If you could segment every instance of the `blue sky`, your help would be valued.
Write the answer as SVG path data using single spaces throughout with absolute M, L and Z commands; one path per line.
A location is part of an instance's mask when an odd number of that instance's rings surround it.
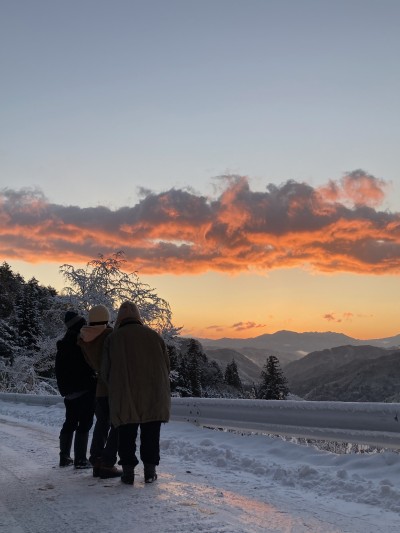
M 288 180 L 309 184 L 316 192 L 332 180 L 339 182 L 346 173 L 361 169 L 370 177 L 364 193 L 380 190 L 384 181 L 387 186 L 379 205 L 379 220 L 390 209 L 394 225 L 400 210 L 400 177 L 398 161 L 400 101 L 400 2 L 391 0 L 285 0 L 277 1 L 241 0 L 71 1 L 15 0 L 1 4 L 0 47 L 2 90 L 0 141 L 0 191 L 7 188 L 20 203 L 34 210 L 45 201 L 55 206 L 51 213 L 69 212 L 65 225 L 74 218 L 67 206 L 77 206 L 75 223 L 87 228 L 86 207 L 106 206 L 114 214 L 124 206 L 135 206 L 153 190 L 156 195 L 174 188 L 176 192 L 190 191 L 192 201 L 200 195 L 216 198 L 226 186 L 217 177 L 228 173 L 246 177 L 252 191 L 265 191 L 270 184 L 280 187 Z M 254 324 L 257 328 L 324 329 L 323 316 L 362 316 L 365 303 L 353 310 L 354 295 L 348 287 L 356 286 L 365 295 L 373 285 L 374 303 L 381 309 L 379 321 L 382 325 L 399 312 L 388 303 L 398 292 L 398 236 L 384 260 L 390 260 L 391 274 L 369 277 L 363 269 L 358 278 L 350 260 L 351 276 L 339 269 L 334 282 L 332 271 L 319 312 L 300 324 L 296 318 L 284 314 L 293 305 L 285 287 L 309 287 L 316 297 L 315 280 L 298 264 L 293 268 L 224 277 L 222 273 L 200 273 L 194 282 L 190 263 L 179 265 L 179 288 L 169 269 L 163 277 L 158 263 L 156 285 L 171 296 L 171 307 L 178 310 L 180 324 L 190 315 L 191 327 L 202 322 L 203 334 L 211 324 L 221 325 L 227 295 L 270 292 L 273 278 L 277 284 L 274 309 L 283 307 L 277 319 L 271 309 L 263 310 L 264 298 L 242 316 L 231 313 L 241 302 L 231 302 L 229 322 Z M 0 236 L 0 258 L 18 266 L 22 274 L 38 276 L 42 282 L 49 255 L 38 246 L 35 262 L 22 253 L 22 241 L 12 237 L 24 231 L 10 226 L 6 236 Z M 195 299 L 209 293 L 215 314 L 209 322 L 184 308 L 189 286 Z M 373 337 L 397 332 L 393 318 L 390 327 L 372 331 L 378 320 L 371 309 L 367 314 L 371 323 L 344 332 Z M 78 258 L 55 256 L 50 279 L 54 285 L 55 267 Z M 23 188 L 38 188 L 44 197 L 39 201 L 21 192 Z M 389 239 L 391 225 L 381 239 L 375 232 L 376 242 Z M 338 286 L 344 295 L 342 308 L 337 302 Z M 218 287 L 224 286 L 224 294 L 213 300 Z M 153 233 L 152 242 L 162 239 Z M 183 285 L 186 293 L 178 297 Z
M 293 179 L 317 185 L 359 168 L 396 184 L 396 191 L 400 182 L 397 160 L 400 78 L 399 61 L 399 1 L 224 1 L 64 1 L 18 1 L 3 3 L 1 27 L 3 87 L 1 182 L 16 187 L 38 185 L 52 201 L 85 205 L 102 204 L 119 206 L 136 197 L 136 186 L 144 186 L 159 191 L 174 187 L 192 186 L 201 192 L 212 192 L 212 177 L 229 172 L 249 176 L 255 188 L 263 189 L 268 182 L 278 183 Z

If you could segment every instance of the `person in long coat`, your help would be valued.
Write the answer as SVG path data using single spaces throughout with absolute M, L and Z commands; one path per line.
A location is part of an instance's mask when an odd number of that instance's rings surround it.
M 146 484 L 157 480 L 156 468 L 160 460 L 160 429 L 162 423 L 168 422 L 170 415 L 171 401 L 169 371 L 170 373 L 170 363 L 164 339 L 154 330 L 143 324 L 138 308 L 134 303 L 127 301 L 122 304 L 119 310 L 114 331 L 105 340 L 101 375 L 108 385 L 111 422 L 118 430 L 120 463 L 123 469 L 122 482 L 128 484 L 134 484 L 134 469 L 139 462 L 136 455 L 136 438 L 140 427 L 140 458 L 144 465 L 144 476 Z

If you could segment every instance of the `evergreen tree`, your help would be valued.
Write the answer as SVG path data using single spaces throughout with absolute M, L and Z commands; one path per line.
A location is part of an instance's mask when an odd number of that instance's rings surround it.
M 232 362 L 227 365 L 227 366 L 225 370 L 224 381 L 225 379 L 226 384 L 231 386 L 239 390 L 240 391 L 244 390 L 243 389 L 242 383 L 238 372 L 238 368 L 236 362 L 233 357 Z
M 22 350 L 38 352 L 39 348 L 39 340 L 42 335 L 42 327 L 43 323 L 41 313 L 43 312 L 41 299 L 42 295 L 37 279 L 33 278 L 24 284 L 16 300 L 13 315 L 11 322 L 15 328 L 17 336 L 16 343 Z
M 7 320 L 13 312 L 15 306 L 15 302 L 20 291 L 24 283 L 24 279 L 18 274 L 13 273 L 8 263 L 4 262 L 0 267 L 0 319 L 4 319 Z
M 167 344 L 167 351 L 169 356 L 170 362 L 170 377 L 171 393 L 173 394 L 177 392 L 176 389 L 179 383 L 179 365 L 180 363 L 179 358 L 178 351 L 176 346 Z
M 286 399 L 289 392 L 287 385 L 287 381 L 280 367 L 279 360 L 274 356 L 272 355 L 268 357 L 261 373 L 261 382 L 257 391 L 257 398 L 262 399 L 272 399 L 277 400 Z
M 16 341 L 17 335 L 15 330 L 5 319 L 0 319 L 0 359 L 3 358 L 9 363 L 12 363 L 17 349 Z
M 179 362 L 178 374 L 177 385 L 175 389 L 179 396 L 184 397 L 191 397 L 192 395 L 191 383 L 190 380 L 188 366 L 186 362 L 186 358 L 181 355 Z
M 201 372 L 200 367 L 201 353 L 201 349 L 198 342 L 193 339 L 190 339 L 187 355 L 187 361 L 188 375 L 192 392 L 192 396 L 197 397 L 202 397 Z

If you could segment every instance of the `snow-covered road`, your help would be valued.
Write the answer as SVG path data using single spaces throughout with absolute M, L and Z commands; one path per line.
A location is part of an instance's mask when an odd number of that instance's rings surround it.
M 144 533 L 193 533 L 198 532 L 217 533 L 306 532 L 393 533 L 400 530 L 400 517 L 393 499 L 398 500 L 397 488 L 390 479 L 377 481 L 381 499 L 372 479 L 379 471 L 375 460 L 372 464 L 371 479 L 366 478 L 363 463 L 368 457 L 358 456 L 358 464 L 340 457 L 267 437 L 236 435 L 202 429 L 183 423 L 169 423 L 162 428 L 162 460 L 159 470 L 159 480 L 153 485 L 144 485 L 140 467 L 133 487 L 123 485 L 119 480 L 100 480 L 91 476 L 91 471 L 77 471 L 72 468 L 60 469 L 58 465 L 58 434 L 63 412 L 60 407 L 23 406 L 0 401 L 0 533 L 101 533 L 105 532 Z M 388 452 L 393 464 L 386 467 L 398 476 L 399 464 L 397 453 Z M 371 502 L 359 496 L 370 486 Z M 337 495 L 329 469 L 333 466 L 337 482 Z M 351 490 L 357 491 L 358 486 L 361 493 L 351 498 Z M 260 438 L 266 448 L 260 454 Z M 322 486 L 326 474 L 326 488 Z M 335 460 L 342 464 L 331 465 Z

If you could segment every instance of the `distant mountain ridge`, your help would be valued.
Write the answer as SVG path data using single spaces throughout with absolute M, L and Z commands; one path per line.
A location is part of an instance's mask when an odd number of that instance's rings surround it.
M 267 350 L 274 352 L 290 354 L 301 357 L 311 352 L 331 348 L 338 346 L 351 345 L 357 346 L 366 345 L 374 346 L 384 348 L 388 348 L 400 346 L 400 334 L 392 337 L 364 340 L 356 339 L 340 333 L 330 332 L 309 332 L 299 333 L 285 330 L 281 330 L 271 334 L 265 334 L 251 338 L 224 338 L 218 339 L 196 338 L 205 347 L 210 348 L 230 348 L 243 353 L 242 348 L 253 348 Z
M 291 392 L 305 399 L 312 400 L 373 401 L 400 401 L 400 391 L 396 394 L 396 384 L 400 383 L 400 349 L 400 335 L 378 339 L 362 340 L 353 338 L 343 334 L 331 332 L 313 332 L 299 333 L 284 330 L 271 334 L 266 334 L 251 338 L 230 338 L 212 339 L 196 338 L 202 345 L 206 355 L 219 363 L 223 371 L 231 360 L 235 359 L 242 382 L 247 384 L 259 381 L 260 373 L 269 355 L 276 355 L 288 381 Z M 377 371 L 377 360 L 380 366 Z M 360 375 L 364 381 L 360 383 Z

